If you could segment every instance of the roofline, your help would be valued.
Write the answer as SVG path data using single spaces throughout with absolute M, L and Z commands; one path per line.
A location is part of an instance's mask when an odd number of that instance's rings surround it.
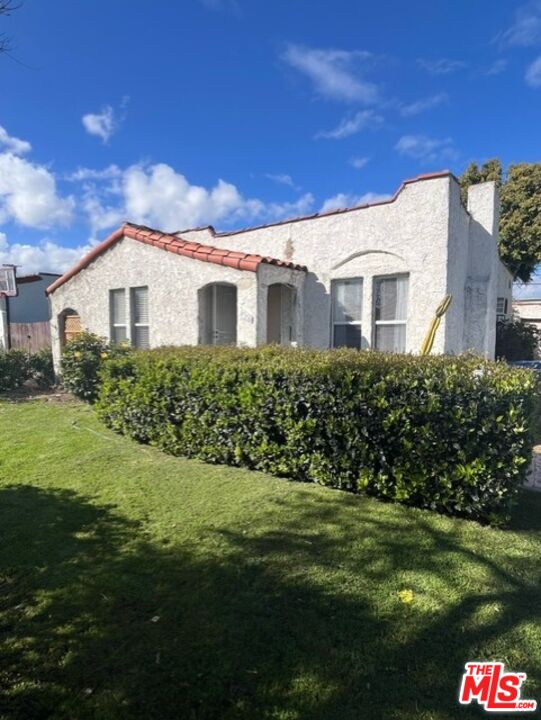
M 181 235 L 185 233 L 209 230 L 213 237 L 225 237 L 240 234 L 257 230 L 310 220 L 327 217 L 394 203 L 401 193 L 407 186 L 418 182 L 446 177 L 450 177 L 458 183 L 458 179 L 449 169 L 422 174 L 412 178 L 404 180 L 394 194 L 389 198 L 385 200 L 348 207 L 313 213 L 308 215 L 294 217 L 269 223 L 245 227 L 240 229 L 228 231 L 216 231 L 212 225 L 202 226 L 176 231 L 176 234 Z
M 171 233 L 164 233 L 132 224 L 127 222 L 89 252 L 75 265 L 49 286 L 45 291 L 48 296 L 85 268 L 99 256 L 124 236 L 140 239 L 137 235 L 138 230 L 147 230 L 157 236 L 162 236 L 167 239 L 166 244 L 162 242 L 163 249 L 167 249 L 166 245 L 174 240 L 194 246 L 198 244 L 183 240 L 181 236 L 185 233 L 208 229 L 214 237 L 225 237 L 244 233 L 252 231 L 336 215 L 394 203 L 398 197 L 407 186 L 418 182 L 446 177 L 449 177 L 458 182 L 456 177 L 449 169 L 435 172 L 423 174 L 403 181 L 392 197 L 386 200 L 354 206 L 350 208 L 336 209 L 288 219 L 232 231 L 216 232 L 213 226 L 199 227 Z M 272 259 L 250 254 L 237 253 L 238 256 L 249 258 L 252 265 L 255 258 L 259 258 L 257 262 L 270 262 Z M 305 266 L 295 266 L 294 269 L 306 270 Z M 257 267 L 239 268 L 255 270 Z M 215 250 L 215 248 L 207 248 L 207 250 Z M 193 257 L 195 253 L 193 253 L 188 257 Z M 218 260 L 209 260 L 214 263 Z M 217 264 L 226 264 L 222 261 Z M 156 243 L 160 239 L 156 237 Z M 203 248 L 207 246 L 198 245 Z M 199 259 L 210 259 L 201 257 Z
M 23 284 L 35 282 L 39 281 L 42 279 L 40 274 L 28 274 L 30 275 L 16 276 L 16 283 L 19 284 Z
M 40 272 L 35 273 L 31 273 L 24 275 L 16 275 L 16 282 L 21 284 L 35 282 L 39 281 L 44 279 L 44 276 L 50 276 L 56 278 L 60 277 L 62 273 Z
M 46 288 L 45 292 L 48 296 L 89 265 L 99 256 L 121 239 L 126 237 L 184 257 L 244 271 L 257 272 L 259 265 L 263 263 L 288 269 L 303 272 L 307 270 L 306 266 L 252 253 L 246 253 L 218 248 L 184 239 L 178 236 L 131 223 L 125 223 L 101 243 L 88 252 L 80 261 Z
M 81 259 L 80 261 L 73 266 L 49 286 L 45 290 L 46 295 L 53 293 L 58 287 L 66 282 L 87 266 L 102 253 L 123 237 L 125 226 L 121 226 L 103 241 L 93 248 L 85 255 Z

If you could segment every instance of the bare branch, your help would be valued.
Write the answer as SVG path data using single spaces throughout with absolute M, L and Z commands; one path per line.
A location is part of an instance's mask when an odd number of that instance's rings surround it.
M 22 3 L 16 2 L 13 0 L 0 0 L 0 16 L 9 16 L 12 12 L 20 7 Z M 4 33 L 0 33 L 0 53 L 7 52 L 11 51 L 11 45 L 10 38 Z

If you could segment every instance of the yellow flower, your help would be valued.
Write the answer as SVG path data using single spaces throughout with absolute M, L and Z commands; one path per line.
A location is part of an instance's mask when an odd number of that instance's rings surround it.
M 81 357 L 81 353 L 80 351 L 76 351 L 75 353 L 74 351 L 74 356 L 75 358 L 79 358 Z
M 401 602 L 402 602 L 406 604 L 410 604 L 413 602 L 414 598 L 414 594 L 412 590 L 410 589 L 403 589 L 398 592 L 398 596 Z
M 108 353 L 104 352 L 102 352 L 100 356 L 102 360 L 103 359 L 106 359 L 108 357 Z

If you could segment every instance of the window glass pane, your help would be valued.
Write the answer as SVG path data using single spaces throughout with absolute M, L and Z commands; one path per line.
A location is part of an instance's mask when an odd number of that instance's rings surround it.
M 148 324 L 149 320 L 148 305 L 148 287 L 131 288 L 132 296 L 132 322 L 138 324 Z
M 117 326 L 111 328 L 111 340 L 114 344 L 118 344 L 122 342 L 127 342 L 127 330 L 125 326 Z
M 356 278 L 354 279 L 334 281 L 332 285 L 333 297 L 333 322 L 360 322 L 362 314 L 362 299 L 363 283 L 362 278 Z
M 113 324 L 126 324 L 126 303 L 125 290 L 123 289 L 110 290 L 111 320 Z
M 375 317 L 376 321 L 381 320 L 385 321 L 394 320 L 407 320 L 408 276 L 400 276 L 393 278 L 382 278 L 376 281 L 375 286 Z
M 375 348 L 381 351 L 401 353 L 405 352 L 406 342 L 406 324 L 399 325 L 376 325 L 375 338 Z
M 334 331 L 333 343 L 334 347 L 348 347 L 360 349 L 361 347 L 361 342 L 362 334 L 360 325 L 334 325 L 333 331 Z
M 133 345 L 137 348 L 149 348 L 149 326 L 135 326 L 133 330 L 133 337 L 132 335 Z

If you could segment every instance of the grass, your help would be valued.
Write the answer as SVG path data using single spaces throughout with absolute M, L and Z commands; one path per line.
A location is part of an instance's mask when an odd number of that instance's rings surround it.
M 540 620 L 541 494 L 524 492 L 512 528 L 500 531 L 310 485 L 292 483 L 253 472 L 173 458 L 134 444 L 103 429 L 87 406 L 30 401 L 0 406 L 0 718 L 21 720 L 212 719 L 436 719 L 482 717 L 479 708 L 459 707 L 455 698 L 464 661 L 476 659 L 500 659 L 529 675 L 524 695 L 541 700 L 541 625 Z M 403 603 L 398 593 L 413 590 L 413 602 Z

